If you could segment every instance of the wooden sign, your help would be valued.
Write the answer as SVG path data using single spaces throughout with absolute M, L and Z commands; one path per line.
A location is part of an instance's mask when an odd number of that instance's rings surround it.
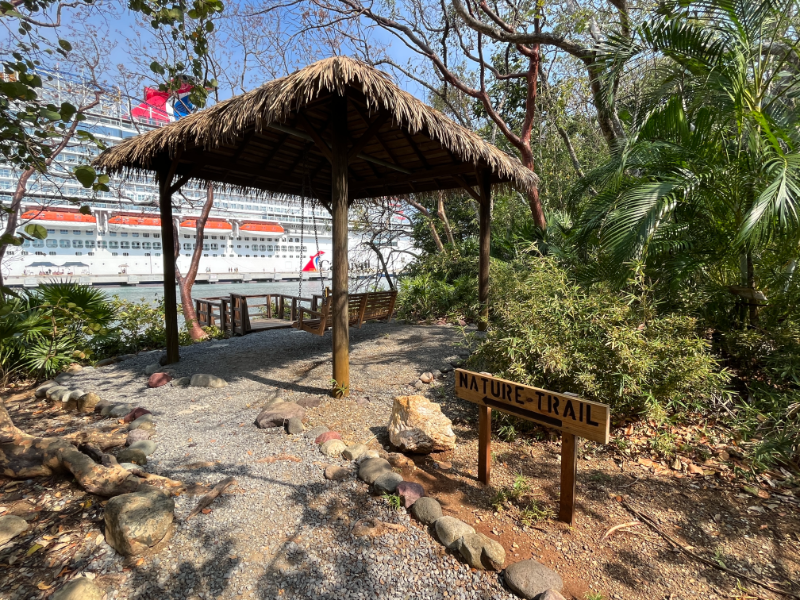
M 577 467 L 577 436 L 607 444 L 610 436 L 610 411 L 608 405 L 582 399 L 576 396 L 549 391 L 462 369 L 455 369 L 455 392 L 458 397 L 479 405 L 479 480 L 488 485 L 490 477 L 491 409 L 495 408 L 503 412 L 562 431 L 561 493 L 559 519 L 572 524 L 574 518 L 575 486 Z

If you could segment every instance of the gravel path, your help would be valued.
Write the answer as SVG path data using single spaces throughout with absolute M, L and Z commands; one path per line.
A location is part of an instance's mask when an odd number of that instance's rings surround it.
M 362 598 L 366 599 L 513 598 L 494 573 L 474 572 L 443 550 L 425 529 L 402 510 L 394 513 L 382 499 L 369 497 L 367 487 L 353 477 L 340 483 L 328 482 L 322 476 L 324 464 L 350 464 L 321 456 L 312 440 L 303 435 L 289 436 L 280 431 L 256 429 L 252 422 L 262 406 L 277 397 L 290 401 L 309 394 L 323 399 L 322 405 L 308 411 L 308 428 L 322 424 L 341 431 L 346 441 L 380 445 L 395 395 L 412 393 L 418 373 L 445 365 L 445 358 L 459 352 L 460 333 L 451 327 L 374 324 L 351 331 L 351 399 L 334 401 L 325 395 L 331 371 L 329 334 L 323 339 L 290 329 L 183 347 L 181 362 L 172 369 L 177 378 L 203 372 L 226 378 L 230 385 L 219 389 L 163 387 L 147 390 L 144 370 L 159 354 L 143 354 L 113 366 L 75 375 L 75 384 L 98 391 L 103 399 L 140 404 L 154 413 L 158 448 L 147 470 L 190 483 L 214 484 L 228 476 L 235 476 L 238 483 L 212 505 L 212 512 L 182 522 L 199 498 L 185 495 L 176 498 L 176 530 L 167 547 L 154 556 L 128 562 L 107 550 L 104 558 L 91 563 L 101 582 L 114 583 L 110 598 Z M 350 531 L 361 518 L 376 518 L 402 526 L 379 537 L 354 537 Z M 299 460 L 263 461 L 282 454 Z

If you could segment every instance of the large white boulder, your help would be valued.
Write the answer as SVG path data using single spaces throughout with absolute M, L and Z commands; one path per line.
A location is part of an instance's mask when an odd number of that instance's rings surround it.
M 452 422 L 442 413 L 439 405 L 422 396 L 413 395 L 411 396 L 400 396 L 395 398 L 388 428 L 390 443 L 405 452 L 424 453 L 447 451 L 455 448 L 456 437 L 452 429 Z

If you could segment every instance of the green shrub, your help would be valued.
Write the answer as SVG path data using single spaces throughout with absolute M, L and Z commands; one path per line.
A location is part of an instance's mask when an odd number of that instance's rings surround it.
M 113 316 L 113 311 L 104 293 L 96 289 L 74 283 L 60 282 L 8 296 L 0 306 L 0 375 L 4 384 L 14 379 L 49 377 L 62 370 L 72 362 L 88 358 L 92 352 L 92 338 L 105 335 Z
M 397 304 L 399 317 L 413 321 L 429 321 L 443 318 L 453 322 L 461 320 L 472 321 L 478 317 L 478 293 L 477 286 L 478 260 L 477 256 L 464 253 L 473 251 L 472 245 L 465 245 L 458 249 L 449 249 L 444 252 L 428 256 L 413 265 L 408 272 L 399 282 L 399 292 Z
M 162 298 L 149 303 L 143 297 L 141 301 L 130 301 L 114 296 L 110 303 L 114 316 L 114 323 L 109 329 L 106 335 L 97 337 L 94 341 L 97 357 L 109 357 L 166 347 L 164 302 Z
M 472 366 L 519 382 L 564 392 L 573 392 L 590 399 L 609 404 L 618 412 L 638 412 L 661 418 L 668 412 L 706 410 L 726 398 L 730 375 L 710 352 L 710 343 L 696 334 L 697 324 L 692 317 L 659 313 L 648 289 L 641 278 L 631 282 L 626 291 L 616 292 L 599 284 L 587 289 L 575 284 L 553 258 L 529 257 L 523 270 L 513 263 L 494 270 L 492 323 L 488 336 L 471 359 Z

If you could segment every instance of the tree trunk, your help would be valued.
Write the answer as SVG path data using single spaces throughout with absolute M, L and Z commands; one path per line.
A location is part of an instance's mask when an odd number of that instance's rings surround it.
M 444 204 L 444 194 L 440 191 L 438 195 L 437 215 L 442 222 L 444 226 L 446 237 L 447 235 L 448 242 L 451 246 L 455 246 L 455 243 L 450 225 L 446 215 Z
M 23 432 L 14 425 L 6 409 L 4 403 L 0 402 L 0 469 L 5 476 L 20 479 L 71 472 L 80 486 L 90 493 L 108 497 L 135 491 L 140 485 L 140 480 L 113 460 L 108 461 L 108 467 L 97 463 L 66 440 L 58 437 L 36 437 Z
M 20 176 L 9 208 L 8 219 L 3 235 L 6 236 L 13 236 L 17 227 L 20 208 L 22 199 L 24 198 L 27 187 L 27 183 L 31 176 L 35 173 L 35 169 L 29 168 Z M 2 268 L 0 268 L 0 299 L 5 300 L 5 293 L 3 289 L 4 282 L 2 272 Z M 7 250 L 8 244 L 0 244 L 0 266 Z
M 185 277 L 181 275 L 179 268 L 176 263 L 175 271 L 183 309 L 184 318 L 192 340 L 197 341 L 204 339 L 208 336 L 199 325 L 192 297 L 192 290 L 197 274 L 200 260 L 203 252 L 204 230 L 211 209 L 213 205 L 213 187 L 210 183 L 207 190 L 207 197 L 200 215 L 196 220 L 196 236 L 195 247 L 191 259 L 190 266 Z M 180 242 L 175 245 L 176 261 L 180 248 Z M 179 235 L 176 231 L 176 240 Z
M 369 246 L 377 256 L 384 274 L 391 290 L 395 290 L 395 286 L 391 279 L 391 275 L 389 271 L 388 266 L 383 255 L 378 247 L 374 242 L 374 239 L 367 243 Z
M 441 240 L 429 211 L 421 204 L 415 200 L 409 198 L 407 202 L 425 216 L 430 229 L 433 240 L 439 252 L 443 252 L 445 250 Z

